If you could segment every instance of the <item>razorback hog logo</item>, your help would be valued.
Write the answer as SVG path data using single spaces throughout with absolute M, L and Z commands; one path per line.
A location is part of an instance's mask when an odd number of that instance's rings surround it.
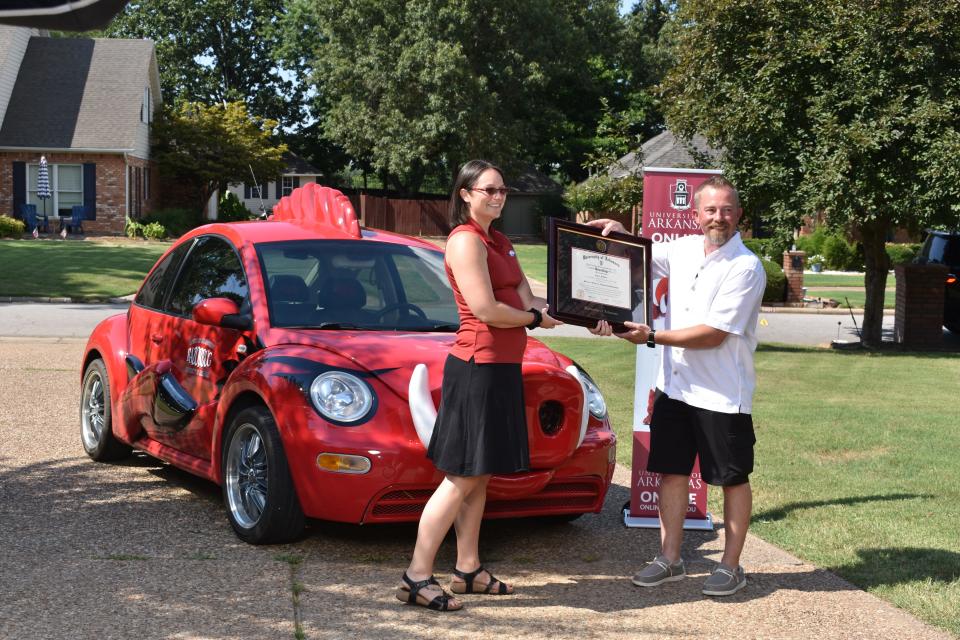
M 657 282 L 653 302 L 653 318 L 656 319 L 666 316 L 667 308 L 668 278 L 664 277 Z

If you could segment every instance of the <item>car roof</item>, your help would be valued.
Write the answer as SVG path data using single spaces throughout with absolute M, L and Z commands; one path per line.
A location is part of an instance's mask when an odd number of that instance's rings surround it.
M 433 250 L 441 250 L 438 246 L 425 240 L 400 234 L 375 229 L 361 228 L 360 238 L 350 238 L 332 229 L 326 225 L 302 221 L 276 221 L 266 220 L 208 224 L 194 229 L 183 236 L 183 240 L 199 235 L 208 234 L 216 234 L 224 236 L 230 240 L 237 246 L 270 242 L 310 240 L 322 239 L 380 242 L 425 248 Z
M 926 232 L 930 235 L 935 235 L 941 237 L 960 237 L 960 231 L 945 231 L 941 230 L 927 229 Z

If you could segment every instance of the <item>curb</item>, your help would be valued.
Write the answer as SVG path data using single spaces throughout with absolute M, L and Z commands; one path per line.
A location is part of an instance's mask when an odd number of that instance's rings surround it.
M 21 296 L 0 296 L 0 303 L 39 303 L 62 304 L 127 304 L 132 301 L 133 295 L 132 296 L 104 298 L 89 298 L 51 297 Z

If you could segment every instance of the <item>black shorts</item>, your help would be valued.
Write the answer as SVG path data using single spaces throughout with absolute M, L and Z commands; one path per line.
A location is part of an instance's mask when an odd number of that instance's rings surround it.
M 745 483 L 753 470 L 755 437 L 751 414 L 731 414 L 693 407 L 681 401 L 672 399 L 657 389 L 651 421 L 651 439 L 647 470 L 656 473 L 682 475 L 690 475 L 696 457 L 699 453 L 701 475 L 708 484 L 718 486 L 733 486 Z

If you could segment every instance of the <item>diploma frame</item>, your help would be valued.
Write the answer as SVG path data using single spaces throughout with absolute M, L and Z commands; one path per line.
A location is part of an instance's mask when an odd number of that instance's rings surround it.
M 612 232 L 605 237 L 598 228 L 550 218 L 548 233 L 548 286 L 547 297 L 550 315 L 566 323 L 592 328 L 602 319 L 612 323 L 615 332 L 625 331 L 624 320 L 650 325 L 651 240 L 623 233 Z

